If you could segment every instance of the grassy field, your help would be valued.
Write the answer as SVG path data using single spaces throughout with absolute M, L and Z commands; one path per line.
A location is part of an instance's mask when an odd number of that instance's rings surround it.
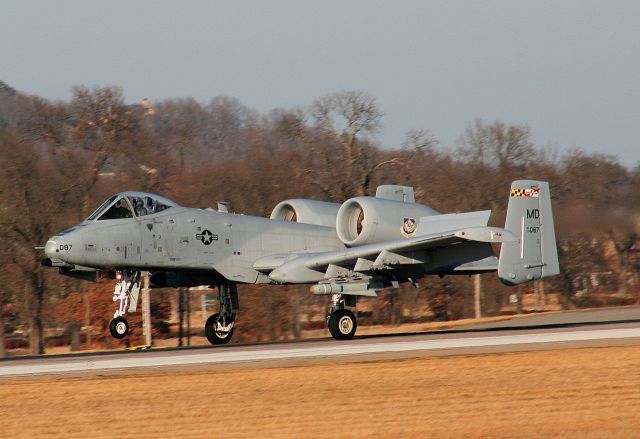
M 426 437 L 451 438 L 502 437 L 625 438 L 640 437 L 640 346 L 564 350 L 297 367 L 109 377 L 69 378 L 0 381 L 0 437 L 13 438 L 118 438 L 211 437 L 354 438 Z

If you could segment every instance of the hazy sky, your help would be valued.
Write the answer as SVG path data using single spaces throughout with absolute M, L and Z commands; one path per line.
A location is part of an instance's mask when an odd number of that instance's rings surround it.
M 305 106 L 321 95 L 342 90 L 362 90 L 376 97 L 385 114 L 383 131 L 377 137 L 384 146 L 398 147 L 409 128 L 427 128 L 446 146 L 454 145 L 468 123 L 476 118 L 529 124 L 537 144 L 565 150 L 574 147 L 617 155 L 626 166 L 634 166 L 640 159 L 640 2 L 636 1 L 397 1 L 139 1 L 6 1 L 0 9 L 0 78 L 19 90 L 51 98 L 69 99 L 72 85 L 121 85 L 128 101 L 192 96 L 204 103 L 216 95 L 229 95 L 262 112 L 279 107 Z

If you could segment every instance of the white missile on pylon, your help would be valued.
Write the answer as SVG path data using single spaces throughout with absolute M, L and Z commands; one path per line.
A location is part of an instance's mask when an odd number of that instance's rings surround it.
M 366 296 L 377 297 L 377 292 L 384 288 L 380 285 L 379 289 L 368 283 L 346 283 L 342 284 L 334 283 L 324 283 L 315 285 L 310 288 L 310 292 L 317 295 L 340 294 L 344 294 Z

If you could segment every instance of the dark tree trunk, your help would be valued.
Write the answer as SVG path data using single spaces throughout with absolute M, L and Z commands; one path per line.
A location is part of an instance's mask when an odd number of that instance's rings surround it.
M 300 296 L 294 291 L 291 295 L 291 300 L 292 324 L 293 338 L 298 340 L 301 336 L 301 325 L 299 317 L 299 308 Z
M 89 297 L 89 293 L 88 288 L 83 286 L 81 293 L 85 309 L 85 316 L 84 314 L 85 319 L 84 323 L 86 327 L 86 349 L 91 350 L 93 346 L 92 339 L 91 311 L 91 301 Z
M 6 356 L 6 348 L 5 333 L 4 328 L 5 330 L 4 316 L 2 307 L 2 303 L 0 301 L 0 358 L 5 358 Z
M 69 325 L 70 341 L 70 351 L 73 352 L 79 351 L 81 348 L 81 324 L 76 322 Z
M 32 291 L 34 301 L 30 322 L 30 345 L 31 353 L 35 355 L 45 354 L 44 332 L 42 318 L 42 314 L 44 299 L 44 295 L 45 289 L 43 276 L 39 269 L 35 269 L 31 275 Z
M 29 336 L 30 348 L 31 354 L 36 355 L 44 354 L 44 348 L 43 333 L 42 322 L 40 318 L 36 317 L 31 317 L 29 320 Z

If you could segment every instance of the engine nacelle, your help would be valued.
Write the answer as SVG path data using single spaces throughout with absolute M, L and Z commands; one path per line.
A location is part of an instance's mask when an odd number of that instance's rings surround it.
M 356 246 L 398 239 L 413 236 L 419 223 L 421 217 L 436 215 L 439 213 L 428 206 L 412 203 L 381 198 L 361 196 L 349 199 L 339 209 L 336 221 L 336 229 L 339 239 L 347 246 Z
M 304 199 L 292 199 L 283 201 L 276 205 L 269 218 L 274 219 L 330 227 L 335 227 L 337 214 L 340 208 L 340 204 L 314 200 Z

